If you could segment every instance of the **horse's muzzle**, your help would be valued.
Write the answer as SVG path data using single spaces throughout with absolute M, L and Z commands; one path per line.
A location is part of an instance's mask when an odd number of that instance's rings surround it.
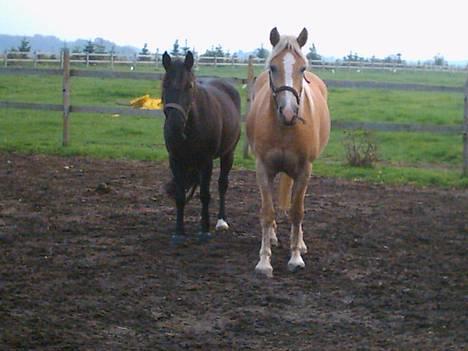
M 277 111 L 279 118 L 283 125 L 290 127 L 290 126 L 294 126 L 297 122 L 299 120 L 303 122 L 304 124 L 304 119 L 298 116 L 298 108 L 290 109 L 284 109 L 280 106 Z

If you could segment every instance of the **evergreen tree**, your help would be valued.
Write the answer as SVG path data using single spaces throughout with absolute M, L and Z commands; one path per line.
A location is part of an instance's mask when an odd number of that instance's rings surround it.
M 312 47 L 309 48 L 309 52 L 306 56 L 309 61 L 321 60 L 321 55 L 318 54 L 314 43 L 312 43 Z
M 179 42 L 180 41 L 176 40 L 173 45 L 173 48 L 170 54 L 174 56 L 179 56 L 180 54 L 179 46 L 180 48 Z
M 150 55 L 149 48 L 148 50 L 147 43 L 145 43 L 143 48 L 141 50 L 139 54 L 140 55 Z M 148 57 L 144 56 L 137 59 L 140 61 L 150 61 L 151 59 L 151 57 Z
M 200 55 L 203 56 L 208 57 L 212 57 L 216 55 L 216 52 L 213 47 L 211 49 L 207 49 L 204 54 Z
M 92 41 L 90 40 L 89 39 L 84 49 L 83 50 L 84 53 L 86 53 L 90 54 L 95 52 L 95 47 Z
M 397 58 L 397 63 L 400 64 L 402 63 L 402 58 L 401 60 L 402 54 L 400 53 L 398 53 L 396 54 Z
M 434 56 L 434 65 L 438 66 L 442 66 L 447 63 L 446 62 L 443 56 L 440 53 Z
M 187 39 L 186 38 L 185 43 L 183 47 L 181 47 L 182 53 L 185 56 L 190 49 L 190 48 L 187 43 Z
M 261 47 L 256 49 L 255 52 L 256 57 L 260 58 L 261 59 L 266 59 L 268 57 L 269 53 L 269 51 L 263 47 L 263 43 L 261 46 Z
M 147 43 L 145 43 L 143 48 L 141 50 L 140 55 L 149 55 L 149 49 L 147 47 Z
M 25 38 L 23 38 L 18 49 L 19 52 L 30 52 L 31 50 L 30 42 Z
M 215 47 L 215 53 L 216 57 L 224 57 L 225 55 L 223 49 L 221 45 L 217 45 L 219 46 Z

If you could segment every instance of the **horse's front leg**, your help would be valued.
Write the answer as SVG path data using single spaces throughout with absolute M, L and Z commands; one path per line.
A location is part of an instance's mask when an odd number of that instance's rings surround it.
M 262 229 L 262 240 L 259 254 L 261 258 L 255 268 L 256 272 L 263 274 L 269 277 L 273 277 L 273 269 L 271 263 L 271 240 L 276 238 L 275 231 L 275 214 L 273 202 L 272 192 L 274 173 L 269 172 L 261 160 L 257 159 L 256 166 L 256 173 L 257 183 L 260 191 L 262 204 L 260 214 L 260 218 Z
M 170 163 L 171 170 L 174 178 L 175 186 L 175 191 L 176 211 L 177 209 L 176 218 L 176 227 L 175 232 L 172 237 L 172 243 L 176 245 L 183 243 L 186 239 L 185 231 L 184 226 L 184 218 L 185 196 L 185 171 L 182 165 L 181 165 L 171 158 Z
M 307 187 L 311 172 L 311 167 L 308 162 L 302 167 L 302 171 L 296 176 L 292 191 L 292 198 L 291 207 L 289 212 L 289 216 L 291 224 L 290 244 L 291 256 L 288 265 L 288 269 L 291 271 L 306 267 L 301 255 L 307 253 L 307 248 L 303 240 L 303 234 L 302 225 L 304 214 L 304 200 Z
M 209 213 L 210 193 L 210 184 L 212 173 L 213 165 L 213 161 L 209 159 L 200 170 L 200 198 L 202 206 L 201 215 L 201 229 L 199 235 L 199 240 L 202 242 L 209 240 L 211 238 L 210 227 Z

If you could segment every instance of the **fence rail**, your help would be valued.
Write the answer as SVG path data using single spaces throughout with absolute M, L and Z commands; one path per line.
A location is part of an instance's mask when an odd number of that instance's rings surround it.
M 345 121 L 332 121 L 332 127 L 335 129 L 344 129 L 351 130 L 362 129 L 389 132 L 420 132 L 443 133 L 463 133 L 464 129 L 463 125 L 441 125 L 419 124 L 407 124 L 385 123 L 367 122 Z M 114 114 L 125 116 L 132 116 L 163 117 L 163 112 L 160 110 L 142 110 L 129 107 L 100 106 L 84 105 L 70 105 L 69 112 L 78 113 L 91 113 Z M 64 111 L 63 104 L 35 103 L 0 101 L 0 108 L 28 109 L 32 110 L 55 111 Z
M 69 113 L 95 113 L 116 114 L 130 116 L 137 116 L 160 117 L 164 114 L 158 110 L 144 110 L 127 107 L 99 106 L 84 106 L 71 104 L 70 77 L 92 77 L 96 78 L 162 80 L 163 74 L 159 73 L 104 71 L 97 71 L 70 69 L 70 54 L 65 49 L 63 59 L 63 69 L 11 68 L 0 68 L 0 74 L 13 75 L 58 75 L 63 76 L 63 104 L 33 103 L 24 102 L 0 101 L 0 108 L 10 108 L 52 111 L 62 111 L 64 120 L 63 133 L 63 146 L 69 144 Z M 468 176 L 468 79 L 464 87 L 454 87 L 434 85 L 393 83 L 361 81 L 348 81 L 326 80 L 327 87 L 334 88 L 385 89 L 396 90 L 412 90 L 434 92 L 464 93 L 464 124 L 459 126 L 447 125 L 406 124 L 336 121 L 331 123 L 334 129 L 364 129 L 388 132 L 402 131 L 409 132 L 454 133 L 463 133 L 463 174 Z M 232 81 L 247 85 L 248 89 L 252 88 L 253 80 L 253 61 L 251 58 L 248 63 L 248 73 L 247 78 L 226 78 Z M 244 156 L 248 150 L 244 144 Z M 248 91 L 248 101 L 250 95 Z

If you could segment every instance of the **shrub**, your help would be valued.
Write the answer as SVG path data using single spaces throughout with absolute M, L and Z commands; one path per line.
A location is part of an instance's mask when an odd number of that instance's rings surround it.
M 378 160 L 377 151 L 377 145 L 374 134 L 367 130 L 357 130 L 353 131 L 346 131 L 343 142 L 347 164 L 351 166 L 360 167 L 373 167 Z

